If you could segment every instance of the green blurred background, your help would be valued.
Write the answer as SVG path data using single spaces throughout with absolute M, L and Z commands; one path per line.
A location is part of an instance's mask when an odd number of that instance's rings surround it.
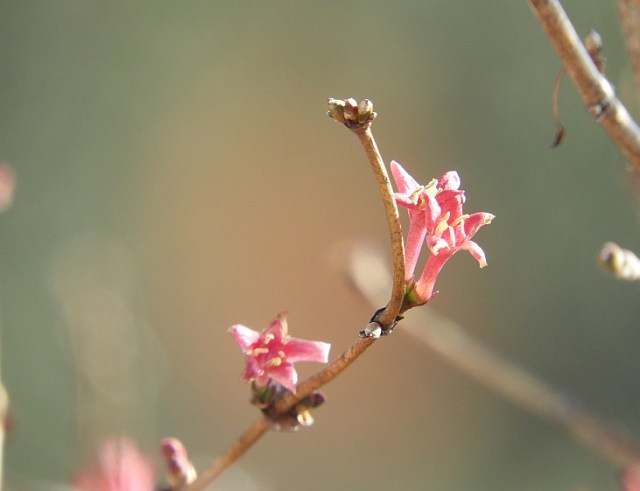
M 373 312 L 351 290 L 332 258 L 345 241 L 365 238 L 387 249 L 386 225 L 373 177 L 354 136 L 325 116 L 327 97 L 370 98 L 379 114 L 373 129 L 385 159 L 397 159 L 422 182 L 453 168 L 460 172 L 468 197 L 466 210 L 493 212 L 498 218 L 477 235 L 491 266 L 481 272 L 471 257 L 458 255 L 438 281 L 439 296 L 428 306 L 466 326 L 468 330 L 640 440 L 640 314 L 637 285 L 617 283 L 596 269 L 595 255 L 606 240 L 640 251 L 637 214 L 623 160 L 602 129 L 589 117 L 571 85 L 565 79 L 559 101 L 567 139 L 557 150 L 549 149 L 555 129 L 551 117 L 551 91 L 560 63 L 525 1 L 188 1 L 0 1 L 0 158 L 14 166 L 18 181 L 14 206 L 0 217 L 0 287 L 3 377 L 11 396 L 13 429 L 6 451 L 6 475 L 13 489 L 51 489 L 91 461 L 97 444 L 107 435 L 128 434 L 153 455 L 160 436 L 180 436 L 200 466 L 214 458 L 256 417 L 241 380 L 242 356 L 225 329 L 235 322 L 262 329 L 279 311 L 288 310 L 293 335 L 332 342 L 334 356 L 351 343 Z M 414 342 L 399 328 L 326 389 L 329 402 L 316 413 L 316 426 L 295 434 L 269 434 L 240 461 L 218 489 L 463 490 L 615 490 L 615 470 L 561 432 L 487 391 Z M 604 38 L 608 75 L 633 111 L 637 102 L 613 0 L 566 0 L 565 5 L 581 35 L 594 27 Z M 301 366 L 303 376 L 318 367 Z

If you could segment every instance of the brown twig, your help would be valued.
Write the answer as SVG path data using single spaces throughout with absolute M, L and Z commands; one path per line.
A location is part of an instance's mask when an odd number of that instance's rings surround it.
M 353 130 L 363 147 L 368 158 L 376 178 L 385 208 L 389 232 L 392 244 L 393 262 L 393 284 L 391 296 L 384 311 L 379 317 L 379 322 L 383 328 L 393 324 L 400 311 L 405 293 L 405 268 L 404 245 L 402 230 L 397 207 L 387 171 L 369 126 L 365 130 L 359 129 Z
M 637 0 L 617 0 L 619 15 L 622 26 L 625 42 L 629 55 L 637 87 L 640 91 L 640 5 Z
M 393 261 L 393 284 L 390 298 L 384 310 L 375 314 L 375 322 L 381 326 L 383 332 L 390 332 L 401 309 L 405 293 L 405 265 L 404 244 L 398 210 L 386 168 L 371 131 L 371 125 L 376 116 L 371 101 L 365 99 L 358 104 L 355 99 L 348 99 L 342 100 L 330 98 L 328 115 L 333 119 L 343 124 L 357 136 L 364 149 L 377 181 L 380 194 L 384 204 L 392 247 Z
M 325 385 L 334 379 L 358 358 L 375 340 L 375 338 L 359 338 L 333 362 L 298 385 L 297 390 L 295 394 L 289 393 L 273 404 L 272 410 L 279 414 L 283 414 L 289 411 L 299 402 L 314 391 Z
M 590 448 L 612 464 L 621 467 L 640 460 L 640 447 L 629 439 L 573 403 L 559 391 L 541 381 L 523 369 L 501 357 L 488 347 L 470 336 L 462 327 L 427 308 L 413 310 L 410 318 L 403 321 L 399 330 L 409 334 L 463 372 L 501 396 L 513 402 L 522 408 L 562 427 L 579 442 Z M 377 305 L 382 297 L 381 287 L 388 279 L 384 263 L 378 255 L 361 247 L 352 252 L 348 266 L 349 277 L 356 288 L 371 305 Z
M 212 482 L 225 470 L 237 460 L 267 432 L 268 426 L 266 419 L 262 418 L 258 420 L 249 428 L 222 454 L 208 467 L 204 471 L 199 474 L 197 479 L 190 485 L 186 489 L 186 491 L 202 491 Z
M 578 90 L 588 110 L 604 127 L 612 139 L 635 170 L 636 174 L 640 176 L 640 129 L 617 97 L 610 82 L 599 72 L 558 0 L 528 0 L 529 4 L 541 23 L 546 33 L 559 55 L 569 76 Z

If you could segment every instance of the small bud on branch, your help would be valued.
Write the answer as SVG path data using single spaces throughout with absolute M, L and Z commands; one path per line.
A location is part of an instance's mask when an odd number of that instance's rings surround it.
M 632 251 L 623 248 L 612 242 L 608 242 L 603 247 L 598 255 L 598 264 L 606 271 L 612 274 L 615 278 L 626 281 L 636 281 L 640 280 L 640 259 Z
M 181 441 L 175 438 L 163 438 L 160 443 L 160 448 L 166 463 L 167 469 L 167 477 L 171 491 L 180 491 L 186 486 L 194 482 L 197 476 L 195 468 L 189 459 L 185 448 Z
M 358 105 L 356 100 L 352 98 L 342 100 L 340 99 L 328 98 L 328 116 L 353 130 L 369 127 L 377 115 L 373 110 L 373 105 L 371 101 L 367 99 L 362 100 Z

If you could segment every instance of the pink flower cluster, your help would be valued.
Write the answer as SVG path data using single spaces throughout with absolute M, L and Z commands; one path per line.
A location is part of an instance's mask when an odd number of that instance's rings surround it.
M 405 280 L 407 284 L 405 303 L 407 307 L 424 304 L 435 294 L 434 289 L 436 279 L 447 260 L 460 250 L 468 250 L 483 268 L 487 265 L 485 255 L 480 246 L 471 240 L 481 226 L 491 223 L 495 215 L 480 212 L 469 215 L 463 214 L 463 205 L 465 201 L 464 191 L 460 189 L 460 178 L 456 171 L 448 171 L 438 180 L 433 180 L 424 187 L 412 178 L 399 163 L 391 161 L 391 169 L 398 191 L 395 195 L 397 204 L 408 209 L 410 222 L 405 249 Z M 431 252 L 419 280 L 414 280 L 414 272 L 424 243 Z

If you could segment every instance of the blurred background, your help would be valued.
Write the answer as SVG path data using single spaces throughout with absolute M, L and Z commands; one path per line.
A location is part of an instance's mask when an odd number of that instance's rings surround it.
M 597 269 L 594 257 L 608 239 L 640 251 L 639 222 L 624 161 L 602 129 L 589 117 L 567 79 L 560 90 L 560 112 L 568 133 L 560 147 L 552 150 L 551 91 L 560 63 L 526 2 L 376 1 L 78 1 L 0 1 L 0 159 L 12 165 L 18 179 L 13 207 L 0 216 L 0 314 L 2 338 L 2 375 L 11 397 L 12 430 L 6 451 L 6 478 L 14 490 L 52 489 L 93 460 L 98 443 L 110 435 L 128 435 L 153 456 L 160 436 L 181 437 L 200 467 L 226 448 L 257 416 L 240 376 L 244 358 L 225 329 L 237 322 L 262 330 L 279 311 L 289 310 L 292 335 L 331 342 L 334 357 L 350 344 L 373 312 L 350 288 L 334 257 L 346 242 L 365 239 L 388 252 L 386 221 L 370 168 L 354 136 L 326 117 L 326 98 L 371 98 L 379 115 L 373 129 L 385 161 L 397 159 L 422 183 L 456 168 L 467 192 L 466 212 L 494 212 L 496 220 L 476 236 L 490 263 L 483 271 L 469 255 L 457 255 L 438 280 L 439 296 L 427 306 L 465 326 L 471 333 L 640 440 L 640 316 L 638 285 L 618 283 Z M 615 470 L 564 434 L 484 389 L 402 333 L 401 326 L 325 390 L 328 401 L 316 414 L 316 425 L 294 435 L 270 433 L 237 464 L 217 489 L 462 490 L 615 490 Z M 564 4 L 581 36 L 594 27 L 603 36 L 608 75 L 633 113 L 637 111 L 637 99 L 613 1 L 566 0 Z M 301 376 L 310 375 L 318 365 L 301 365 Z

